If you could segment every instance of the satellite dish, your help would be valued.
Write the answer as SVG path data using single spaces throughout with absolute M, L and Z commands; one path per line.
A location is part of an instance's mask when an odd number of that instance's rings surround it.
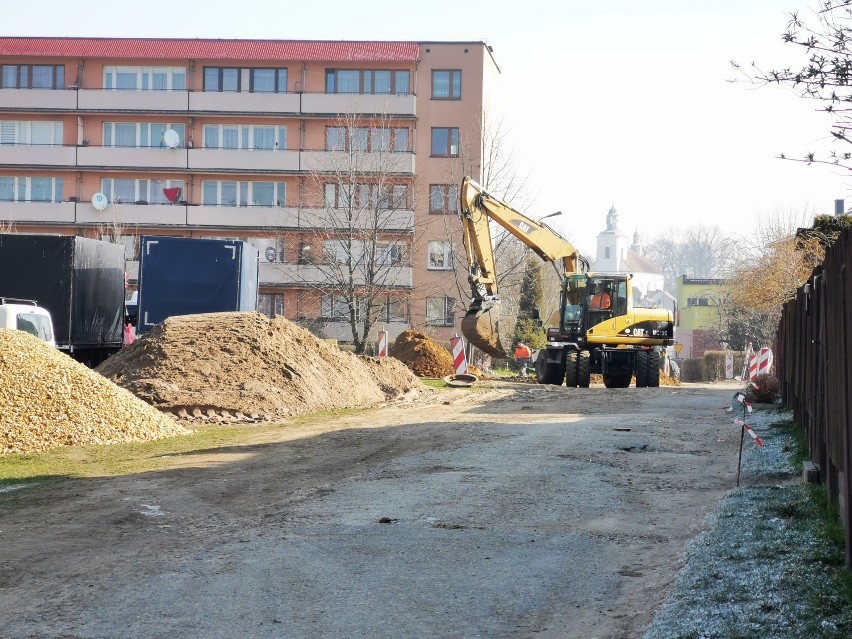
M 107 208 L 109 203 L 106 195 L 102 192 L 98 192 L 93 195 L 92 202 L 93 207 L 98 211 L 102 211 Z
M 179 135 L 176 130 L 170 129 L 165 131 L 163 135 L 163 140 L 166 145 L 170 148 L 176 148 L 179 144 L 180 140 Z

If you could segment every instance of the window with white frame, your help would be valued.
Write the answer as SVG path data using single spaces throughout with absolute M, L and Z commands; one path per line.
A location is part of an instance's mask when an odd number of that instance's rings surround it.
M 2 68 L 2 81 L 0 81 L 0 88 L 9 89 L 65 89 L 65 65 L 38 65 L 24 64 L 20 65 L 4 64 Z
M 432 184 L 430 187 L 429 212 L 436 214 L 442 214 L 457 213 L 459 204 L 458 185 L 454 184 Z
M 376 248 L 376 257 L 375 262 L 377 266 L 385 267 L 398 266 L 406 266 L 408 249 L 407 245 L 403 243 L 381 243 Z
M 277 206 L 286 206 L 286 183 L 280 182 L 205 180 L 202 184 L 202 204 L 212 206 L 262 206 L 266 207 Z
M 443 241 L 430 241 L 428 244 L 428 261 L 427 268 L 430 270 L 448 270 L 453 268 L 452 246 L 449 242 Z
M 327 183 L 324 187 L 324 207 L 334 209 L 364 209 L 387 210 L 404 210 L 408 208 L 408 185 L 402 184 L 380 185 Z
M 427 297 L 426 302 L 426 321 L 427 325 L 436 326 L 453 326 L 455 323 L 455 313 L 456 299 L 448 297 Z
M 263 93 L 286 93 L 288 89 L 288 68 L 243 68 L 221 67 L 205 67 L 203 77 L 204 91 L 209 92 L 242 92 L 240 91 Z
M 406 70 L 384 70 L 326 69 L 326 94 L 385 94 L 408 95 L 410 91 L 410 72 Z
M 323 319 L 334 320 L 350 320 L 350 308 L 348 299 L 342 296 L 330 295 L 323 295 L 321 298 L 320 311 L 320 315 Z M 355 307 L 357 321 L 359 315 L 360 305 L 356 302 Z
M 271 318 L 284 315 L 284 294 L 266 294 L 262 293 L 258 295 L 257 306 L 257 310 L 261 313 Z
M 150 123 L 128 122 L 103 122 L 103 147 L 129 147 L 133 148 L 152 147 L 165 147 L 165 133 L 170 130 L 175 131 L 178 135 L 178 146 L 185 147 L 185 125 L 180 123 Z
M 63 194 L 63 178 L 57 177 L 32 177 L 10 176 L 0 176 L 0 201 L 35 202 L 61 202 Z
M 225 149 L 284 150 L 287 145 L 287 127 L 271 125 L 246 125 L 208 124 L 203 127 L 204 148 Z
M 113 90 L 162 91 L 186 89 L 186 69 L 182 67 L 149 67 L 127 66 L 104 66 L 104 89 Z
M 432 99 L 461 99 L 461 70 L 432 70 Z
M 403 153 L 409 151 L 409 129 L 405 127 L 361 127 L 327 126 L 326 130 L 325 151 L 340 151 L 349 150 L 371 152 L 382 152 Z
M 25 121 L 3 120 L 0 124 L 0 145 L 34 145 L 61 146 L 63 142 L 63 123 L 59 121 Z
M 148 179 L 120 178 L 102 178 L 101 183 L 101 190 L 107 197 L 109 202 L 116 203 L 135 203 L 166 204 L 173 203 L 166 192 L 175 193 L 174 189 L 178 189 L 175 201 L 183 200 L 184 180 L 154 178 Z

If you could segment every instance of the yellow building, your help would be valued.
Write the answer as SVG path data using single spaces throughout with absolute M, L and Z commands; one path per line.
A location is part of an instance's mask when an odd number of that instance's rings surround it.
M 703 357 L 705 350 L 720 350 L 721 346 L 718 340 L 721 327 L 721 316 L 719 306 L 726 289 L 726 281 L 722 279 L 692 278 L 682 275 L 677 280 L 677 311 L 675 321 L 676 342 L 682 346 L 677 356 L 681 358 Z
M 361 222 L 346 215 L 347 202 L 375 202 L 384 215 L 378 228 L 381 280 L 386 296 L 380 322 L 393 337 L 406 327 L 428 328 L 441 339 L 456 333 L 463 310 L 456 281 L 466 282 L 460 225 L 456 217 L 458 186 L 466 173 L 481 181 L 486 106 L 499 73 L 490 48 L 482 42 L 410 42 L 0 37 L 0 228 L 22 233 L 81 234 L 125 243 L 129 288 L 137 284 L 139 236 L 144 234 L 241 239 L 260 249 L 260 310 L 306 323 L 324 338 L 352 339 L 338 295 L 324 283 L 329 266 L 358 259 L 336 255 L 335 240 L 340 229 Z M 341 193 L 340 168 L 349 170 L 347 193 Z

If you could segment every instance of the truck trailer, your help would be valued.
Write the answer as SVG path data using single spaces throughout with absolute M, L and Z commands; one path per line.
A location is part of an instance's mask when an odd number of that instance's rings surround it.
M 46 309 L 51 315 L 56 346 L 84 364 L 95 366 L 122 348 L 125 290 L 125 265 L 124 246 L 77 236 L 12 234 L 0 234 L 0 296 L 29 300 Z
M 239 241 L 158 236 L 141 236 L 140 243 L 136 333 L 140 336 L 169 317 L 181 315 L 233 311 L 253 311 L 257 309 L 258 284 L 258 251 L 249 244 Z

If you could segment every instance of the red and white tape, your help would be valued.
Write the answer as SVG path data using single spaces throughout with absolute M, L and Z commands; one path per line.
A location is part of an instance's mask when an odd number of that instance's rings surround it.
M 751 427 L 741 420 L 735 418 L 734 423 L 743 427 L 748 434 L 754 439 L 756 443 L 759 447 L 763 447 L 763 443 L 761 439 L 751 428 Z

